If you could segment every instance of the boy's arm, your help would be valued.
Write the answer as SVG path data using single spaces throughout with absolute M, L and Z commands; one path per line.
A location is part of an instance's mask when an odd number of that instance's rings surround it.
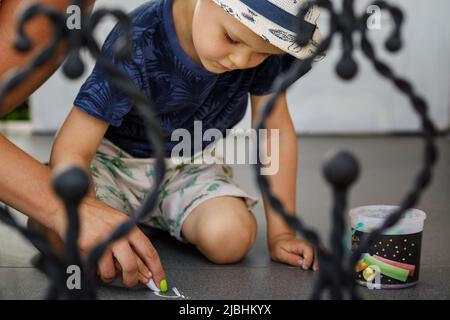
M 279 142 L 273 141 L 280 147 L 272 149 L 270 144 L 268 144 L 267 150 L 272 150 L 279 151 L 278 158 L 270 154 L 270 158 L 281 160 L 276 173 L 267 176 L 273 193 L 280 199 L 289 214 L 295 215 L 296 209 L 296 188 L 297 166 L 297 138 L 291 118 L 288 110 L 286 94 L 282 94 L 278 100 L 272 113 L 267 120 L 266 125 L 268 132 L 268 141 L 271 141 L 271 129 L 279 129 Z M 266 197 L 263 198 L 267 223 L 267 239 L 271 256 L 274 260 L 297 266 L 302 265 L 305 269 L 309 269 L 314 260 L 314 269 L 317 269 L 318 265 L 314 258 L 314 250 L 309 244 L 304 241 L 296 239 L 296 233 L 286 224 L 282 218 L 270 205 Z M 252 117 L 253 126 L 255 126 L 260 112 L 270 95 L 262 96 L 257 96 L 251 95 Z M 275 165 L 272 163 L 267 166 Z
M 115 258 L 119 264 L 124 284 L 130 287 L 136 285 L 139 281 L 146 283 L 151 277 L 157 285 L 166 277 L 161 262 L 155 249 L 149 240 L 136 226 L 131 233 L 126 237 L 113 243 L 111 247 L 105 253 L 99 263 L 100 274 L 105 281 L 115 277 Z M 90 166 L 91 161 L 108 127 L 108 124 L 89 115 L 74 106 L 58 134 L 53 147 L 51 157 L 51 164 L 52 168 L 64 167 L 70 165 L 77 165 L 84 169 L 92 181 Z M 82 203 L 80 212 L 81 232 L 79 241 L 81 253 L 85 254 L 101 241 L 107 238 L 116 227 L 126 221 L 128 217 L 95 198 L 95 192 L 92 187 L 90 193 Z M 93 211 L 97 213 L 92 215 Z
M 95 198 L 95 192 L 93 188 L 92 177 L 90 168 L 90 164 L 96 152 L 98 147 L 106 132 L 108 124 L 89 115 L 76 107 L 73 107 L 57 135 L 54 143 L 52 149 L 50 161 L 50 165 L 52 169 L 74 165 L 81 167 L 88 175 L 91 183 L 88 197 Z

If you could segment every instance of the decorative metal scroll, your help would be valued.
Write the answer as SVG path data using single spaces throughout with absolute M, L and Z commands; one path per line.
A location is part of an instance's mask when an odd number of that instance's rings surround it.
M 116 57 L 125 60 L 132 57 L 132 45 L 130 36 L 132 23 L 126 13 L 119 10 L 99 9 L 89 16 L 82 14 L 81 29 L 68 30 L 66 26 L 67 17 L 60 12 L 40 4 L 35 4 L 26 9 L 20 17 L 15 45 L 16 49 L 23 52 L 31 50 L 31 42 L 24 30 L 25 24 L 37 16 L 44 16 L 52 23 L 53 38 L 30 62 L 0 85 L 0 103 L 7 93 L 12 91 L 30 76 L 31 72 L 51 59 L 61 42 L 66 40 L 68 44 L 67 58 L 62 68 L 66 76 L 73 79 L 82 76 L 84 64 L 80 57 L 80 50 L 85 47 L 105 71 L 113 83 L 131 97 L 146 123 L 147 136 L 155 153 L 156 163 L 154 184 L 142 204 L 128 221 L 119 226 L 107 239 L 95 247 L 85 259 L 81 259 L 77 247 L 79 231 L 78 206 L 88 190 L 89 182 L 86 174 L 79 168 L 73 167 L 55 174 L 54 181 L 55 192 L 64 200 L 68 217 L 68 227 L 65 242 L 65 255 L 61 258 L 54 252 L 44 236 L 33 230 L 22 227 L 13 218 L 7 208 L 0 209 L 0 220 L 16 229 L 33 243 L 45 256 L 45 271 L 51 283 L 45 298 L 96 299 L 95 271 L 98 261 L 108 246 L 114 241 L 128 234 L 136 224 L 155 208 L 161 184 L 165 174 L 164 150 L 161 130 L 154 114 L 154 103 L 135 87 L 131 80 L 102 55 L 100 47 L 93 36 L 98 23 L 106 16 L 114 16 L 123 31 L 115 46 Z M 427 104 L 407 80 L 395 74 L 387 64 L 379 59 L 369 38 L 367 24 L 370 14 L 365 13 L 360 16 L 354 12 L 354 0 L 342 0 L 342 10 L 335 9 L 332 0 L 309 1 L 298 14 L 298 21 L 303 21 L 308 10 L 315 4 L 329 13 L 329 33 L 320 44 L 316 52 L 308 59 L 296 61 L 288 71 L 277 78 L 273 85 L 275 92 L 265 104 L 257 122 L 256 129 L 264 129 L 267 118 L 275 107 L 277 98 L 293 84 L 297 75 L 302 74 L 311 67 L 315 58 L 325 52 L 331 45 L 334 38 L 340 35 L 342 40 L 342 56 L 336 67 L 337 75 L 344 80 L 352 80 L 358 72 L 358 65 L 353 56 L 356 37 L 364 55 L 374 66 L 376 72 L 389 81 L 407 98 L 421 121 L 424 144 L 424 154 L 423 163 L 412 187 L 401 201 L 397 210 L 387 218 L 379 228 L 368 234 L 350 256 L 345 255 L 343 241 L 346 229 L 345 213 L 347 204 L 347 194 L 350 187 L 357 179 L 360 168 L 357 160 L 349 151 L 338 152 L 323 165 L 323 174 L 333 188 L 332 228 L 329 248 L 325 247 L 317 233 L 305 225 L 299 216 L 287 212 L 280 200 L 275 196 L 266 176 L 260 174 L 262 163 L 254 165 L 255 174 L 260 190 L 278 214 L 282 216 L 287 224 L 315 246 L 320 264 L 320 270 L 311 298 L 316 299 L 324 298 L 327 290 L 331 299 L 360 299 L 356 286 L 354 266 L 376 238 L 399 221 L 407 210 L 417 205 L 423 192 L 431 181 L 433 166 L 437 163 L 438 154 L 434 141 L 436 134 L 434 125 L 429 117 Z M 385 43 L 386 49 L 391 52 L 399 51 L 402 46 L 401 32 L 404 18 L 401 9 L 384 1 L 375 1 L 374 5 L 389 13 L 394 23 L 393 31 Z M 69 265 L 81 266 L 83 276 L 81 290 L 68 290 L 66 284 L 66 270 Z M 302 37 L 304 25 L 298 23 L 296 42 L 301 46 L 307 44 L 310 39 Z M 74 0 L 70 3 L 79 7 L 84 12 L 83 0 Z

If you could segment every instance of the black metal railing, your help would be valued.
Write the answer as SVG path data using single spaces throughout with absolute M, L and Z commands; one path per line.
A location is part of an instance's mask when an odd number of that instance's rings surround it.
M 358 72 L 358 65 L 353 57 L 355 35 L 359 34 L 359 45 L 366 58 L 371 61 L 376 71 L 407 97 L 421 121 L 424 144 L 424 161 L 415 181 L 395 212 L 386 219 L 382 226 L 370 233 L 350 256 L 345 256 L 343 240 L 346 227 L 345 214 L 348 190 L 358 177 L 360 168 L 357 160 L 350 152 L 342 151 L 330 158 L 323 166 L 323 174 L 333 189 L 333 196 L 331 245 L 327 248 L 314 230 L 306 226 L 300 218 L 288 212 L 272 191 L 267 177 L 261 174 L 262 165 L 258 163 L 254 166 L 257 182 L 263 195 L 267 197 L 270 204 L 284 219 L 286 223 L 314 245 L 317 251 L 320 265 L 320 270 L 311 298 L 322 299 L 327 289 L 332 299 L 359 299 L 355 278 L 355 266 L 360 257 L 383 231 L 395 225 L 407 210 L 417 205 L 425 188 L 429 185 L 432 177 L 432 168 L 437 163 L 438 153 L 434 143 L 436 132 L 433 123 L 429 117 L 427 103 L 415 91 L 408 81 L 395 74 L 387 64 L 379 59 L 367 33 L 367 24 L 370 14 L 365 13 L 359 16 L 354 12 L 354 0 L 342 0 L 342 11 L 335 9 L 331 0 L 317 0 L 306 3 L 298 15 L 298 22 L 303 21 L 305 15 L 314 4 L 329 13 L 329 31 L 313 56 L 304 60 L 297 60 L 290 69 L 275 80 L 274 85 L 275 92 L 266 103 L 257 122 L 256 129 L 264 129 L 266 120 L 273 110 L 278 97 L 295 81 L 297 75 L 304 73 L 311 67 L 316 57 L 326 52 L 336 37 L 340 35 L 342 40 L 342 55 L 335 70 L 342 80 L 352 80 Z M 154 106 L 151 100 L 136 88 L 130 79 L 102 56 L 100 48 L 93 36 L 95 28 L 104 17 L 111 16 L 116 19 L 124 31 L 116 44 L 115 53 L 119 59 L 129 59 L 132 51 L 130 36 L 131 22 L 128 16 L 120 10 L 99 9 L 89 16 L 83 15 L 81 21 L 81 29 L 68 30 L 66 26 L 66 15 L 43 5 L 37 4 L 31 6 L 21 15 L 15 46 L 18 51 L 30 51 L 31 42 L 24 30 L 25 23 L 37 16 L 46 16 L 52 24 L 53 38 L 49 44 L 40 51 L 32 61 L 0 85 L 0 104 L 5 94 L 13 90 L 30 75 L 32 71 L 50 60 L 61 41 L 67 40 L 69 45 L 63 71 L 70 78 L 79 78 L 83 72 L 84 64 L 80 57 L 80 49 L 86 48 L 105 71 L 115 85 L 131 97 L 146 123 L 147 135 L 155 151 L 156 163 L 155 182 L 141 206 L 128 221 L 117 228 L 108 238 L 93 249 L 83 262 L 76 247 L 79 232 L 78 207 L 88 189 L 89 182 L 86 173 L 75 167 L 54 174 L 54 188 L 65 204 L 68 217 L 68 229 L 65 241 L 65 257 L 58 257 L 41 234 L 21 226 L 14 220 L 7 208 L 0 209 L 0 220 L 15 228 L 33 243 L 45 256 L 45 271 L 51 283 L 45 298 L 96 299 L 95 272 L 97 263 L 110 243 L 128 234 L 137 223 L 155 208 L 159 189 L 165 173 L 164 152 L 160 128 L 153 112 Z M 401 36 L 403 17 L 401 10 L 385 1 L 377 1 L 373 4 L 389 13 L 395 23 L 392 32 L 385 44 L 387 50 L 394 53 L 402 48 Z M 79 265 L 83 273 L 81 290 L 68 290 L 66 284 L 66 270 L 69 265 Z M 307 44 L 311 39 L 302 37 L 304 25 L 298 23 L 298 36 L 296 40 L 300 46 Z M 74 0 L 70 3 L 79 7 L 84 12 L 83 0 Z

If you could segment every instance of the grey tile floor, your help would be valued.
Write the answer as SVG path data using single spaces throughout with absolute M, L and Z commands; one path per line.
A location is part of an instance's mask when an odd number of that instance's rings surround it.
M 299 141 L 298 202 L 298 211 L 306 223 L 326 236 L 330 228 L 330 190 L 323 180 L 320 168 L 325 154 L 332 149 L 351 149 L 360 160 L 363 169 L 360 177 L 351 192 L 349 207 L 372 204 L 397 204 L 410 187 L 421 160 L 422 144 L 420 139 L 415 137 L 300 137 Z M 211 264 L 190 246 L 179 243 L 160 232 L 152 232 L 152 239 L 160 254 L 168 276 L 169 286 L 177 288 L 186 297 L 192 299 L 307 299 L 317 274 L 286 266 L 270 261 L 266 246 L 263 208 L 260 203 L 255 210 L 259 224 L 257 243 L 244 260 L 237 264 L 222 266 Z M 434 175 L 434 180 L 417 207 L 429 214 L 425 224 L 422 253 L 420 283 L 412 289 L 373 291 L 361 287 L 360 291 L 367 299 L 450 299 L 450 177 L 450 137 L 441 137 L 438 142 L 440 161 Z M 42 299 L 48 283 L 44 275 L 32 267 L 30 260 L 37 252 L 32 246 L 9 228 L 0 224 L 0 299 Z M 9 138 L 42 162 L 48 160 L 52 137 L 42 136 L 28 136 L 13 134 Z M 100 287 L 99 294 L 100 299 L 161 299 L 143 287 L 131 290 L 118 287 Z M 243 166 L 234 166 L 238 184 L 258 195 L 251 169 Z M 25 218 L 16 212 L 19 221 L 25 222 Z

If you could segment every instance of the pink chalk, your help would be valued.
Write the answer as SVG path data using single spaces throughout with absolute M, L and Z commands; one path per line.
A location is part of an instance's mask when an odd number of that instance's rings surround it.
M 409 276 L 411 277 L 413 276 L 415 271 L 415 267 L 414 265 L 402 263 L 395 261 L 383 258 L 376 255 L 371 256 L 375 259 L 390 265 L 404 269 L 405 269 L 409 271 Z

